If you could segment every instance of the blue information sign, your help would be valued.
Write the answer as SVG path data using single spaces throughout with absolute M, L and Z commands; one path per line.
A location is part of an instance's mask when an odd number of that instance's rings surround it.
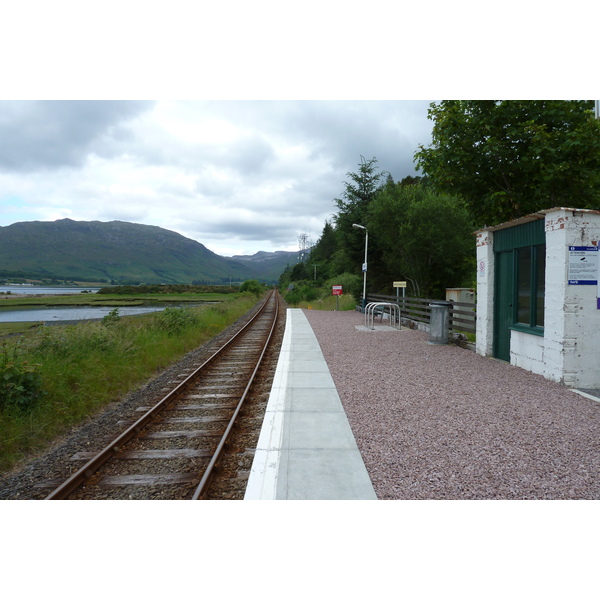
M 569 246 L 568 281 L 568 285 L 596 285 L 598 282 L 598 264 L 599 248 L 595 246 Z

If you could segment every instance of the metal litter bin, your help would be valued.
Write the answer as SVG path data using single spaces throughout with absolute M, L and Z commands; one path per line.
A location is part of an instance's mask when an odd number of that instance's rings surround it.
M 450 307 L 452 306 L 452 302 L 442 301 L 429 303 L 431 309 L 430 324 L 430 332 L 428 343 L 430 344 L 441 345 L 447 344 L 449 343 Z

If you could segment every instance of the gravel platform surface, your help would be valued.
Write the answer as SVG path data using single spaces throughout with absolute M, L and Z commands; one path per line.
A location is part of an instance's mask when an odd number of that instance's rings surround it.
M 334 380 L 361 453 L 379 499 L 600 499 L 600 403 L 581 396 L 559 384 L 503 362 L 481 356 L 455 345 L 440 346 L 427 344 L 428 334 L 416 330 L 386 331 L 360 331 L 355 328 L 364 324 L 364 316 L 356 311 L 334 312 L 305 310 L 306 315 L 316 335 Z

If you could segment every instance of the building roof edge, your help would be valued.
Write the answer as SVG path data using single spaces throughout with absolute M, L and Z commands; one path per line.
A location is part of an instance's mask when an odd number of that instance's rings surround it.
M 561 211 L 594 214 L 600 214 L 600 210 L 563 207 L 554 207 L 549 209 L 544 209 L 516 219 L 496 225 L 487 227 L 487 226 L 474 232 L 474 235 L 487 231 L 493 232 L 544 218 L 546 214 Z

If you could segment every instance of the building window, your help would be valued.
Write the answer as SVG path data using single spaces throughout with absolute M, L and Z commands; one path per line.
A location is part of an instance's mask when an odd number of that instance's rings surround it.
M 535 266 L 536 270 L 535 283 L 534 291 L 535 289 L 535 326 L 540 327 L 544 327 L 544 312 L 545 290 L 545 267 L 546 249 L 545 245 L 546 244 L 535 246 L 536 257 Z
M 515 322 L 518 326 L 532 328 L 543 328 L 544 324 L 545 263 L 545 244 L 517 248 L 517 290 Z
M 517 315 L 516 322 L 525 325 L 529 325 L 531 320 L 531 247 L 517 249 L 518 272 L 517 289 Z

